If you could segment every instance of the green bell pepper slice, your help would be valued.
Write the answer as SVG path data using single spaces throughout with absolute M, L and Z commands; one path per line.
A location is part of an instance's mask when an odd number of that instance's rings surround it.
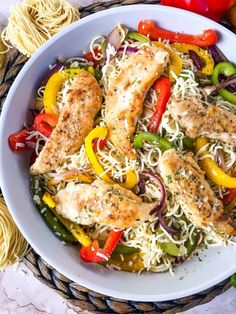
M 126 255 L 136 253 L 140 251 L 138 248 L 133 247 L 129 247 L 121 244 L 117 244 L 117 245 L 112 254 L 117 255 L 121 255 L 119 254 Z
M 30 179 L 30 188 L 32 196 L 35 206 L 46 223 L 47 225 L 59 240 L 70 243 L 75 243 L 76 241 L 75 237 L 68 231 L 65 227 L 57 218 L 47 205 L 42 201 L 44 190 L 41 178 L 40 178 L 36 176 L 31 176 Z M 35 199 L 39 199 L 36 203 Z
M 189 137 L 187 136 L 183 138 L 183 142 L 184 146 L 186 149 L 193 150 L 194 146 L 194 141 Z
M 134 138 L 133 144 L 135 148 L 139 148 L 143 147 L 144 143 L 147 142 L 155 144 L 157 144 L 157 148 L 158 146 L 162 152 L 163 152 L 174 147 L 172 145 L 166 138 L 163 138 L 160 136 L 156 134 L 149 132 L 142 132 L 137 134 L 136 134 Z
M 179 257 L 177 256 L 182 256 L 184 255 L 180 253 L 180 250 L 176 244 L 172 242 L 165 242 L 163 243 L 158 243 L 158 244 L 163 251 L 172 256 Z
M 187 249 L 187 255 L 190 255 L 195 249 L 196 248 L 199 241 L 200 237 L 198 233 L 193 233 L 192 236 L 192 243 L 189 238 L 188 240 L 187 240 L 185 244 L 185 246 Z
M 132 39 L 139 42 L 144 43 L 149 43 L 150 41 L 150 39 L 146 36 L 134 31 L 129 31 L 126 36 L 126 39 Z
M 211 77 L 212 83 L 215 85 L 219 83 L 219 75 L 221 75 L 221 74 L 228 77 L 233 75 L 236 74 L 236 70 L 235 66 L 231 63 L 227 61 L 225 61 L 217 64 L 214 69 Z M 218 91 L 218 93 L 219 95 L 226 100 L 232 103 L 232 104 L 236 104 L 236 95 L 223 88 Z
M 236 273 L 232 275 L 231 278 L 231 284 L 235 289 L 236 287 Z

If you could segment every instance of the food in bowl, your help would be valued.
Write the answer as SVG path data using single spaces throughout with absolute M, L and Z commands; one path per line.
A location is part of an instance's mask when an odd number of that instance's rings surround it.
M 81 56 L 58 61 L 49 71 L 39 89 L 32 125 L 9 137 L 9 145 L 15 152 L 33 148 L 30 170 L 32 196 L 36 206 L 55 235 L 67 243 L 81 243 L 80 256 L 83 261 L 98 263 L 113 269 L 138 272 L 143 270 L 156 272 L 171 271 L 200 250 L 212 246 L 233 244 L 233 237 L 236 233 L 234 214 L 236 199 L 235 156 L 236 126 L 235 93 L 226 86 L 234 90 L 233 78 L 226 78 L 236 73 L 234 65 L 228 61 L 223 60 L 216 46 L 217 38 L 214 30 L 207 30 L 198 36 L 184 35 L 159 29 L 151 20 L 140 21 L 137 32 L 118 24 L 107 37 L 101 36 L 92 39 L 89 52 Z

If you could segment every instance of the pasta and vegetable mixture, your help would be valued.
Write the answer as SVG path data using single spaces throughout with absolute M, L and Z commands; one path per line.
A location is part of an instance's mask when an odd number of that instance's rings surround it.
M 80 258 L 86 263 L 99 263 L 111 269 L 138 272 L 143 270 L 157 272 L 168 271 L 173 274 L 173 268 L 189 259 L 198 251 L 208 247 L 233 244 L 236 233 L 235 210 L 236 206 L 236 89 L 235 81 L 236 67 L 217 49 L 217 35 L 212 29 L 195 36 L 171 32 L 160 28 L 152 21 L 144 20 L 138 24 L 138 31 L 130 30 L 119 24 L 106 36 L 98 36 L 91 41 L 90 50 L 81 57 L 73 57 L 66 60 L 59 58 L 56 64 L 52 66 L 40 86 L 33 114 L 33 123 L 9 138 L 9 144 L 12 150 L 18 152 L 33 148 L 30 164 L 31 191 L 34 202 L 40 213 L 55 235 L 64 243 L 79 244 Z

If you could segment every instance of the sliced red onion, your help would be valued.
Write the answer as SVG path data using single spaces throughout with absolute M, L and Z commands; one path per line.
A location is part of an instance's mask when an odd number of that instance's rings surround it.
M 208 52 L 210 53 L 214 60 L 215 64 L 217 64 L 220 62 L 225 61 L 229 61 L 228 59 L 216 45 L 212 45 L 207 48 Z M 215 91 L 219 89 L 228 86 L 229 90 L 235 92 L 236 90 L 236 80 L 233 79 L 233 77 L 229 78 L 222 76 L 222 84 L 226 82 L 232 78 L 232 84 L 231 82 L 227 83 L 221 87 L 221 85 L 217 85 L 217 89 Z
M 122 52 L 126 51 L 127 54 L 128 53 L 134 53 L 138 52 L 138 48 L 134 47 L 127 47 L 125 51 L 125 48 L 124 47 L 120 47 L 118 50 L 118 52 Z
M 204 64 L 197 53 L 193 50 L 189 50 L 189 55 L 192 60 L 194 65 L 195 65 L 198 70 L 202 70 L 202 69 L 204 66 Z
M 139 194 L 141 194 L 145 193 L 146 187 L 146 186 L 145 182 L 143 178 L 140 178 L 139 182 L 138 183 L 139 190 Z
M 163 206 L 165 202 L 166 196 L 166 191 L 163 183 L 161 179 L 157 176 L 151 173 L 145 171 L 141 173 L 141 176 L 147 177 L 155 181 L 159 187 L 161 192 L 161 195 L 160 200 L 150 212 L 150 215 L 152 215 L 158 212 Z
M 187 257 L 183 256 L 179 256 L 175 257 L 175 264 L 180 265 L 185 261 L 186 261 Z
M 63 68 L 64 64 L 60 62 L 59 62 L 54 65 L 52 67 L 47 73 L 43 80 L 41 85 L 44 86 L 46 85 L 51 76 Z
M 226 172 L 227 168 L 226 170 L 226 165 L 225 160 L 223 154 L 221 150 L 218 150 L 218 160 L 220 168 L 225 172 Z
M 160 225 L 169 233 L 174 234 L 178 234 L 179 231 L 173 227 L 168 225 L 165 221 L 164 217 L 163 216 L 163 212 L 160 210 L 157 215 L 159 220 Z
M 106 39 L 106 47 L 105 51 L 106 51 L 109 44 L 117 51 L 121 46 L 124 40 L 124 36 L 123 36 L 121 28 L 122 29 L 125 31 L 125 30 L 122 25 L 118 25 L 109 33 Z
M 230 91 L 235 92 L 236 92 L 236 83 L 231 83 L 229 86 Z
M 236 90 L 236 75 L 234 76 L 229 77 L 222 75 L 221 74 L 219 78 L 220 83 L 222 83 L 227 82 L 227 86 L 226 84 L 228 90 L 231 92 L 235 92 Z
M 229 87 L 229 85 L 232 89 L 232 84 L 234 88 L 235 86 L 236 88 L 236 75 L 233 76 L 232 76 L 228 78 L 222 82 L 219 83 L 213 86 L 211 86 L 204 88 L 205 91 L 207 95 L 209 95 L 213 93 L 222 88 Z M 236 89 L 235 87 L 235 91 L 236 91 Z
M 212 45 L 212 46 L 207 47 L 208 52 L 210 53 L 215 63 L 216 64 L 223 61 L 227 61 L 228 60 L 222 52 L 216 45 Z
M 34 150 L 31 155 L 30 157 L 29 164 L 31 166 L 34 164 L 38 156 L 35 151 L 36 150 Z

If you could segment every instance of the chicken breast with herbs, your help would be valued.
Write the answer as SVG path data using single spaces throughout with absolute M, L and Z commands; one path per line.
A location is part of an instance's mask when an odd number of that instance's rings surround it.
M 166 185 L 175 196 L 176 201 L 179 203 L 186 216 L 195 226 L 203 228 L 210 228 L 217 232 L 232 235 L 236 235 L 236 225 L 224 210 L 223 204 L 216 196 L 205 179 L 202 171 L 193 157 L 193 153 L 189 153 L 182 155 L 174 149 L 170 149 L 164 153 L 160 161 L 160 173 Z
M 84 225 L 90 225 L 97 223 L 114 228 L 119 228 L 123 229 L 137 225 L 141 221 L 145 221 L 150 217 L 149 214 L 154 205 L 149 203 L 143 203 L 141 198 L 136 195 L 132 192 L 123 188 L 117 184 L 112 185 L 104 182 L 100 179 L 96 179 L 91 185 L 85 184 L 76 184 L 72 182 L 67 185 L 65 189 L 60 190 L 54 197 L 57 212 L 73 222 Z
M 40 174 L 49 172 L 55 169 L 62 164 L 66 157 L 76 152 L 80 148 L 83 143 L 85 138 L 93 127 L 95 116 L 101 108 L 102 100 L 101 91 L 97 81 L 92 75 L 85 71 L 73 77 L 70 88 L 67 93 L 65 105 L 60 113 L 58 123 L 39 155 L 34 164 L 32 165 L 30 170 L 31 174 Z
M 224 142 L 232 145 L 236 145 L 236 115 L 216 105 L 211 104 L 206 107 L 195 97 L 188 97 L 181 100 L 173 99 L 171 103 L 169 103 L 168 108 L 171 114 L 175 120 L 179 123 L 181 127 L 189 137 L 194 138 L 200 136 L 204 136 Z
M 144 99 L 147 92 L 153 84 L 163 73 L 169 59 L 168 53 L 160 47 L 154 46 L 145 46 L 136 53 L 131 55 L 123 65 L 116 79 L 110 83 L 110 87 L 107 93 L 106 100 L 105 118 L 109 133 L 110 139 L 119 152 L 132 159 L 136 159 L 136 154 L 131 143 L 136 127 L 137 121 L 142 112 Z

